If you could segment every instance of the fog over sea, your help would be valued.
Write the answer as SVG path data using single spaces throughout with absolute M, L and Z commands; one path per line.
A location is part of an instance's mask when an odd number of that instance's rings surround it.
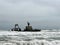
M 43 30 L 40 32 L 22 32 L 8 31 L 0 31 L 0 45 L 60 45 L 60 30 Z

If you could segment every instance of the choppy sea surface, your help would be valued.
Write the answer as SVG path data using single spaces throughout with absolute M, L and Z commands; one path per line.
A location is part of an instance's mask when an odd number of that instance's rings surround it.
M 60 45 L 60 30 L 43 30 L 40 32 L 22 32 L 8 31 L 0 31 L 0 45 Z

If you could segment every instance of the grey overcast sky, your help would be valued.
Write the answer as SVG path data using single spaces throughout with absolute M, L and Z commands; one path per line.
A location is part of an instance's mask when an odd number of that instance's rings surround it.
M 3 29 L 1 30 L 5 29 L 9 29 L 13 27 L 15 23 L 18 23 L 21 28 L 23 29 L 25 25 L 26 27 L 26 22 L 29 21 L 33 27 L 33 28 L 37 28 L 41 29 L 39 28 L 43 29 L 47 28 L 46 29 L 54 28 L 59 29 L 60 27 L 60 0 L 0 0 L 0 29 Z

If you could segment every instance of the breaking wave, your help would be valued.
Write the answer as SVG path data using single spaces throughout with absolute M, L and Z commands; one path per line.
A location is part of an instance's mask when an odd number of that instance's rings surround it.
M 44 30 L 40 32 L 20 32 L 8 31 L 0 31 L 0 45 L 60 45 L 60 31 L 54 30 Z

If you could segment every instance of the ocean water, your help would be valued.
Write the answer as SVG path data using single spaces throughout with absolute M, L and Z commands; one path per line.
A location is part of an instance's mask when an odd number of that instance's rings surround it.
M 22 32 L 8 31 L 0 31 L 0 45 L 60 45 L 60 30 L 43 30 L 40 32 Z

